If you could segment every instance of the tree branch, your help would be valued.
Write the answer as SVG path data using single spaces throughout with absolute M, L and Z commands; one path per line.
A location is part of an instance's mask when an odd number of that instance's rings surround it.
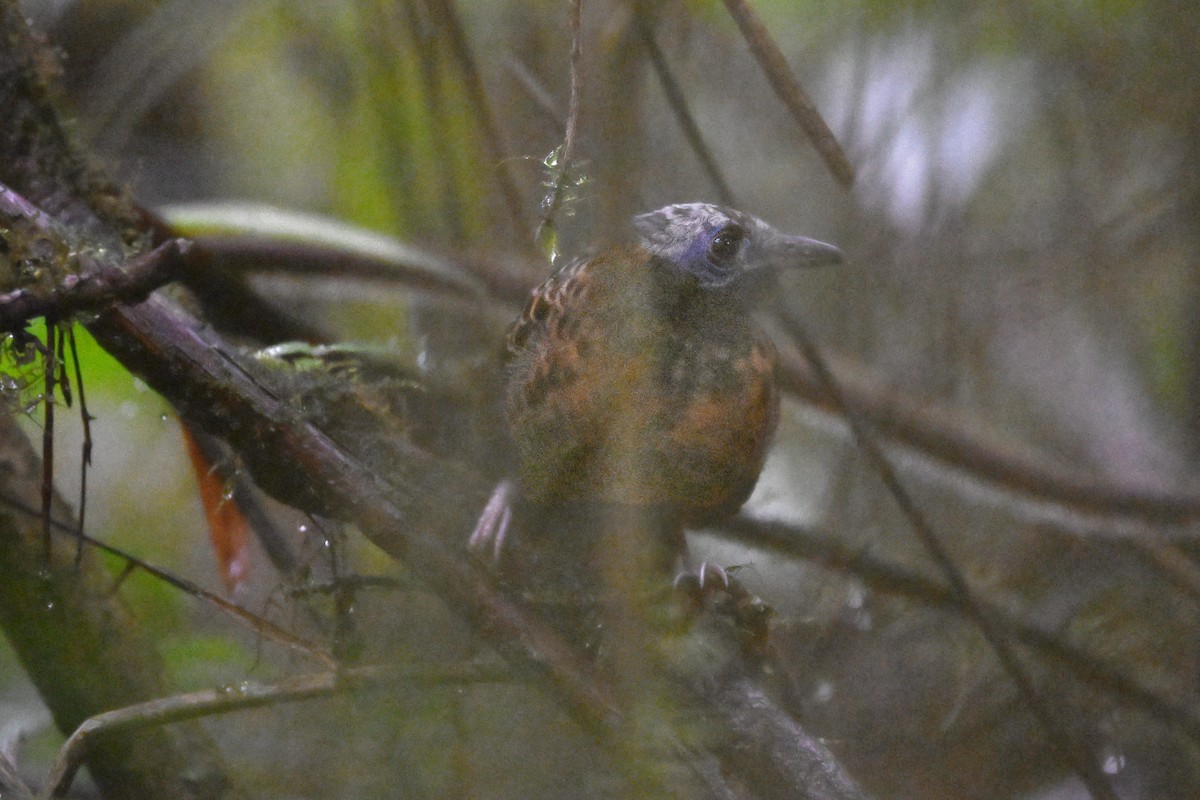
M 849 402 L 862 414 L 882 439 L 912 447 L 919 452 L 999 488 L 1040 503 L 1050 503 L 1074 517 L 1101 516 L 1115 523 L 1126 521 L 1147 526 L 1191 525 L 1200 520 L 1200 493 L 1195 491 L 1157 492 L 1115 486 L 1023 448 L 1004 443 L 978 419 L 933 402 L 890 388 L 884 381 L 846 359 L 830 358 L 830 365 Z M 785 390 L 809 404 L 840 415 L 836 402 L 813 368 L 794 347 L 780 347 L 782 384 Z
M 40 519 L 0 512 L 0 624 L 64 734 L 93 714 L 164 693 L 163 671 L 158 656 L 111 593 L 111 577 L 93 557 L 76 563 L 75 554 L 58 548 L 48 563 L 44 558 Z M 49 50 L 31 34 L 18 2 L 0 2 L 0 138 L 0 180 L 38 202 L 34 216 L 45 224 L 51 217 L 96 248 L 122 252 L 122 220 L 128 219 L 120 192 L 87 167 L 71 148 L 41 76 L 54 66 Z M 116 735 L 101 743 L 88 763 L 93 777 L 107 798 L 216 798 L 230 795 L 228 779 L 212 742 L 199 726 L 183 724 L 164 736 Z M 8 414 L 0 415 L 0 458 L 7 491 L 38 507 L 42 483 L 41 462 Z M 63 500 L 54 493 L 49 501 L 56 516 L 71 516 Z
M 832 175 L 844 186 L 849 187 L 855 181 L 855 172 L 839 143 L 812 102 L 795 77 L 781 51 L 754 10 L 746 0 L 724 0 L 727 9 L 736 22 L 752 52 L 778 96 L 794 117 L 824 160 Z
M 77 312 L 98 310 L 116 303 L 135 303 L 144 300 L 150 292 L 179 277 L 184 267 L 191 245 L 185 240 L 171 239 L 153 250 L 127 262 L 121 270 L 110 270 L 100 274 L 88 269 L 89 256 L 81 256 L 81 273 L 65 276 L 57 289 L 48 295 L 25 289 L 18 289 L 0 296 L 0 331 L 14 331 L 23 328 L 30 319 L 46 316 L 62 320 Z M 12 190 L 0 191 L 0 214 L 12 215 L 12 206 L 7 202 Z

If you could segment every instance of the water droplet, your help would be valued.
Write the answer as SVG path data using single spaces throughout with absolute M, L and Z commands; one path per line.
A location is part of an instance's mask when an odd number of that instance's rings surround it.
M 816 686 L 812 694 L 812 700 L 817 703 L 822 704 L 828 703 L 834 697 L 834 685 L 828 681 L 821 681 Z
M 1109 775 L 1115 775 L 1122 771 L 1126 765 L 1126 758 L 1123 753 L 1115 751 L 1109 751 L 1105 756 L 1104 762 L 1102 767 L 1104 772 Z
M 309 528 L 308 528 L 307 524 L 300 524 L 297 529 L 299 533 L 303 534 L 308 532 Z

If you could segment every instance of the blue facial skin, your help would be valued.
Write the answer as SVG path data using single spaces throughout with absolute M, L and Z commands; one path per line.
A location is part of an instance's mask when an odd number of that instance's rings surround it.
M 721 226 L 706 226 L 701 234 L 695 237 L 690 244 L 681 261 L 680 266 L 683 270 L 695 276 L 705 288 L 722 288 L 727 286 L 737 278 L 740 271 L 736 259 L 745 235 L 740 226 L 733 223 Z

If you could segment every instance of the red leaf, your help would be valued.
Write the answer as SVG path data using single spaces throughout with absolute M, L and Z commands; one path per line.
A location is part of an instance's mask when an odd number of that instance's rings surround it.
M 226 468 L 210 460 L 186 423 L 181 424 L 191 463 L 195 473 L 208 526 L 210 539 L 217 561 L 220 577 L 227 591 L 233 593 L 249 575 L 248 523 L 232 498 L 228 496 L 227 489 L 230 477 Z

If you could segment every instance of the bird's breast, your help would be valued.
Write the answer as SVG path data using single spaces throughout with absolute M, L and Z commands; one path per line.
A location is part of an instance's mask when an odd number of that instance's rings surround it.
M 779 396 L 775 377 L 777 357 L 773 344 L 763 335 L 748 332 L 746 336 L 710 344 L 697 342 L 686 348 L 672 366 L 672 374 L 663 389 L 666 411 L 659 423 L 662 440 L 662 467 L 667 477 L 664 488 L 692 523 L 731 514 L 743 504 L 755 486 L 779 421 Z
M 776 355 L 772 344 L 743 317 L 731 320 L 682 319 L 567 305 L 550 307 L 535 333 L 524 339 L 511 364 L 507 401 L 509 420 L 521 464 L 521 483 L 530 499 L 543 502 L 596 502 L 676 509 L 685 521 L 697 522 L 733 513 L 754 487 L 777 424 L 779 401 L 775 378 Z

